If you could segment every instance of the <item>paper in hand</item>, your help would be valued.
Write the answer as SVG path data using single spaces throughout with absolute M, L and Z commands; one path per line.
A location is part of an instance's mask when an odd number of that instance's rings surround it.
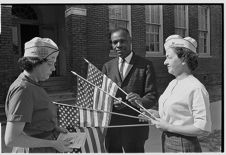
M 81 133 L 74 132 L 70 133 L 65 133 L 67 134 L 63 133 L 60 133 L 60 134 L 57 139 L 60 140 L 65 140 L 71 138 L 73 139 L 69 141 L 71 142 L 71 145 L 68 146 L 71 148 L 82 148 L 80 147 L 84 146 L 86 138 L 86 134 L 85 133 Z

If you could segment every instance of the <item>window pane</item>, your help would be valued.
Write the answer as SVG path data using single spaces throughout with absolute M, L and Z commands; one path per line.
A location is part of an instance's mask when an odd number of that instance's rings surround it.
M 159 40 L 160 22 L 160 6 L 158 5 L 147 5 L 149 6 L 145 6 L 145 11 L 146 23 L 146 50 L 152 52 L 160 52 L 160 49 L 159 44 L 160 46 Z M 150 47 L 147 47 L 148 46 Z
M 176 5 L 175 8 L 174 12 L 175 18 L 175 27 L 178 28 L 186 28 L 186 6 L 184 5 Z
M 209 34 L 208 30 L 209 28 L 208 21 L 208 17 L 209 19 L 208 14 L 209 8 L 204 6 L 198 6 L 198 21 L 199 37 L 198 52 L 200 53 L 204 53 L 209 54 L 208 47 L 209 45 L 207 43 L 209 38 L 208 37 L 208 32 Z
M 207 33 L 205 32 L 199 32 L 199 53 L 207 53 Z
M 145 7 L 146 21 L 146 23 L 160 24 L 160 9 L 159 5 L 149 5 Z
M 198 15 L 199 23 L 198 21 L 199 26 L 199 30 L 207 30 L 207 8 L 200 6 L 199 7 L 198 11 Z
M 129 20 L 128 22 L 128 6 L 126 5 L 109 5 L 109 28 L 110 30 L 114 29 L 118 27 L 122 27 L 127 28 Z

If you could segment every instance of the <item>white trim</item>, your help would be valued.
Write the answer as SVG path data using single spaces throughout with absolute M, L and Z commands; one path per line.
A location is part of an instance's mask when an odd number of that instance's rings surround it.
M 212 56 L 208 53 L 199 53 L 199 58 L 212 58 Z
M 157 52 L 150 51 L 146 51 L 145 57 L 163 57 L 164 55 L 163 40 L 163 10 L 162 5 L 159 5 L 160 13 L 160 22 L 159 37 L 159 51 Z
M 128 5 L 127 8 L 128 20 L 128 24 L 127 28 L 129 31 L 132 38 L 131 24 L 131 5 Z
M 189 34 L 189 18 L 188 5 L 186 5 L 186 30 L 185 35 L 188 36 Z
M 71 7 L 65 11 L 65 17 L 68 17 L 70 15 L 77 15 L 86 16 L 87 14 L 87 13 L 86 9 L 82 8 Z

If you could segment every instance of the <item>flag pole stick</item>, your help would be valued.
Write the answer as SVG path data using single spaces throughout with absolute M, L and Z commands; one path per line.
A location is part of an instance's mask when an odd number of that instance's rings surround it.
M 133 124 L 131 125 L 117 125 L 107 126 L 103 126 L 103 128 L 113 128 L 126 127 L 134 127 L 145 126 L 149 126 L 154 124 Z
M 93 84 L 89 81 L 85 79 L 76 73 L 77 72 L 71 71 L 73 74 L 79 77 L 87 82 L 93 86 L 97 88 L 108 95 L 115 99 L 119 101 L 125 105 L 129 107 L 137 112 L 142 115 L 150 119 L 152 119 L 152 118 L 144 114 L 138 110 L 133 107 L 129 105 L 117 98 L 113 96 L 104 90 L 97 86 Z
M 138 117 L 134 116 L 120 113 L 112 112 L 110 112 L 102 110 L 92 109 L 88 108 L 75 105 L 70 105 L 62 103 L 55 102 L 53 101 L 54 104 L 57 104 L 67 106 L 76 107 L 77 108 L 89 110 L 99 112 L 107 113 L 123 116 L 132 118 L 141 119 Z
M 154 115 L 152 114 L 145 108 L 140 104 L 135 101 L 138 105 L 140 107 L 152 117 L 152 119 L 156 119 Z M 89 61 L 87 59 L 83 58 L 88 64 L 90 64 L 96 68 L 94 69 L 96 69 L 104 75 L 104 73 L 103 73 L 94 65 Z M 127 93 L 120 87 L 116 84 L 116 85 L 118 88 L 119 89 L 127 96 L 129 94 Z
M 141 112 L 129 105 L 115 97 L 110 94 L 104 90 L 90 82 L 90 81 L 87 80 L 82 77 L 75 72 L 74 71 L 70 71 L 75 75 L 76 75 L 87 82 L 93 86 L 98 88 L 98 89 L 102 91 L 108 95 L 119 101 L 125 105 L 129 107 L 142 115 L 150 119 L 152 118 L 148 116 L 147 116 Z

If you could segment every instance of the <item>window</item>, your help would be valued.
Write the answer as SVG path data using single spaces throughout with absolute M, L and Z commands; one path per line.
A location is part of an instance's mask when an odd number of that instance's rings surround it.
M 118 27 L 123 27 L 129 29 L 130 32 L 130 19 L 129 15 L 130 17 L 129 11 L 130 9 L 128 5 L 109 5 L 109 27 L 110 31 Z
M 109 5 L 109 29 L 110 31 L 118 27 L 123 27 L 128 29 L 131 35 L 131 18 L 130 9 L 131 9 L 129 5 Z M 115 57 L 116 55 L 116 54 L 112 49 L 111 43 L 110 45 L 110 57 Z M 109 39 L 110 41 L 110 38 Z
M 210 33 L 209 35 L 210 29 L 209 12 L 209 8 L 204 6 L 198 6 L 198 52 L 200 56 L 210 56 L 210 46 L 209 48 L 210 42 Z
M 174 11 L 175 21 L 175 34 L 177 34 L 183 37 L 189 36 L 188 35 L 188 6 L 186 5 L 175 5 Z
M 146 57 L 155 56 L 163 56 L 163 37 L 162 18 L 162 6 L 160 5 L 146 5 L 145 8 L 146 27 Z

